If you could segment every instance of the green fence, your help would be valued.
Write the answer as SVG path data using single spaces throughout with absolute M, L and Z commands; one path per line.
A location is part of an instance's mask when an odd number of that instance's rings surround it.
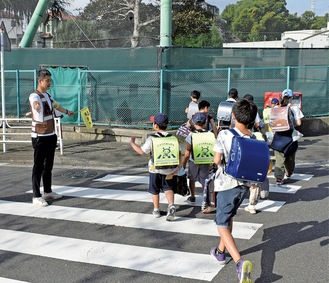
M 49 91 L 57 101 L 66 108 L 76 111 L 88 105 L 92 114 L 93 124 L 126 127 L 150 127 L 149 117 L 158 112 L 167 113 L 173 126 L 178 125 L 187 119 L 184 110 L 190 99 L 190 92 L 195 89 L 201 91 L 201 99 L 208 100 L 211 104 L 211 110 L 215 113 L 220 102 L 226 99 L 228 90 L 232 87 L 238 88 L 240 97 L 248 93 L 253 94 L 260 113 L 262 112 L 264 99 L 264 92 L 271 91 L 281 92 L 285 87 L 302 93 L 303 112 L 306 117 L 329 116 L 329 66 L 295 67 L 238 68 L 189 69 L 173 70 L 92 70 L 85 68 L 74 68 L 52 67 L 47 68 L 52 72 L 53 85 Z M 15 117 L 22 117 L 29 111 L 28 96 L 36 86 L 36 70 L 18 70 L 14 71 L 5 71 L 5 90 L 6 116 Z M 62 123 L 82 124 L 78 111 L 73 117 L 64 117 Z

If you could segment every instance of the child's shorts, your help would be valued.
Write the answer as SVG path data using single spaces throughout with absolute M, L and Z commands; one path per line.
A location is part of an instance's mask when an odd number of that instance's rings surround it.
M 192 181 L 197 182 L 197 181 L 204 185 L 206 179 L 208 178 L 209 174 L 210 165 L 208 164 L 199 164 L 195 165 L 193 161 L 189 160 L 188 163 L 188 178 Z
M 217 194 L 217 200 L 216 217 L 215 222 L 218 227 L 229 227 L 231 223 L 231 220 L 235 214 L 236 215 L 237 210 L 246 196 L 248 192 L 248 187 L 244 186 L 238 186 L 232 189 L 223 191 L 219 191 Z
M 166 179 L 166 175 L 161 174 L 157 173 L 149 173 L 149 188 L 148 192 L 152 194 L 153 195 L 158 195 L 161 191 L 163 192 L 168 190 L 172 190 L 173 186 L 173 179 Z

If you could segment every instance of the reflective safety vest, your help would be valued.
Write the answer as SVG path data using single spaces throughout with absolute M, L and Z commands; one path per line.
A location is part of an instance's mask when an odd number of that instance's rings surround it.
M 152 144 L 152 158 L 155 168 L 158 169 L 173 168 L 179 165 L 179 145 L 178 141 L 176 137 L 171 135 L 164 136 L 160 133 L 156 133 L 158 134 L 153 135 Z
M 53 111 L 50 107 L 47 100 L 41 92 L 35 89 L 35 93 L 39 95 L 41 103 L 42 103 L 43 115 L 43 121 L 38 121 L 34 118 L 33 113 L 33 106 L 31 105 L 30 104 L 32 116 L 32 132 L 36 133 L 37 134 L 49 134 L 54 132 L 55 130 L 54 120 Z M 47 93 L 51 102 L 52 102 L 52 100 L 51 96 Z
M 263 113 L 263 120 L 265 124 L 269 124 L 270 122 L 271 112 L 271 108 L 264 108 Z
M 213 150 L 216 140 L 215 135 L 211 132 L 204 131 L 202 132 L 193 132 L 192 135 L 192 153 L 193 159 L 195 164 L 211 164 L 213 163 L 214 155 L 214 150 Z

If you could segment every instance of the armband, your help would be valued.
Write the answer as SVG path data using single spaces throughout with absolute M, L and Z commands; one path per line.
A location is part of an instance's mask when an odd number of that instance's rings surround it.
M 66 115 L 67 115 L 69 111 L 66 109 Z
M 59 105 L 59 103 L 55 101 L 52 102 L 52 107 L 56 109 L 58 109 Z

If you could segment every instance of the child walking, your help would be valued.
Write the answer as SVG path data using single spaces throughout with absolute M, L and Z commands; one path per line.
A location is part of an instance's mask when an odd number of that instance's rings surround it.
M 154 204 L 153 215 L 155 218 L 159 218 L 161 214 L 159 207 L 160 196 L 159 198 L 160 191 L 164 192 L 164 193 L 168 202 L 166 221 L 174 221 L 176 209 L 174 203 L 173 180 L 173 175 L 178 171 L 180 164 L 179 146 L 176 137 L 171 136 L 169 134 L 166 130 L 169 121 L 167 116 L 161 112 L 156 115 L 149 118 L 153 123 L 153 128 L 156 133 L 148 137 L 144 144 L 140 147 L 135 142 L 135 137 L 131 137 L 130 143 L 133 149 L 140 155 L 146 154 L 150 154 L 149 165 L 149 187 L 148 191 L 152 196 L 153 206 Z M 166 152 L 161 154 L 154 154 L 154 140 L 164 138 L 166 139 L 171 137 L 171 140 L 166 142 Z M 162 166 L 158 170 L 155 165 L 156 160 L 154 160 L 160 156 L 167 164 L 167 166 Z M 170 154 L 167 153 L 169 149 Z
M 233 135 L 229 130 L 223 130 L 219 132 L 214 148 L 215 154 L 214 159 L 214 163 L 218 165 L 218 170 L 216 175 L 218 179 L 215 182 L 215 188 L 218 192 L 217 194 L 216 223 L 220 239 L 218 246 L 212 248 L 210 252 L 221 264 L 225 264 L 226 260 L 225 250 L 231 255 L 236 265 L 237 276 L 240 283 L 251 283 L 252 262 L 242 259 L 232 235 L 233 219 L 240 205 L 248 193 L 249 187 L 244 183 L 236 180 L 225 174 L 223 169 L 228 160 L 232 141 Z M 241 137 L 250 138 L 252 133 L 247 126 L 254 122 L 257 114 L 257 107 L 253 102 L 243 98 L 235 103 L 232 110 L 232 117 L 235 123 L 235 130 Z
M 215 140 L 214 134 L 210 132 L 205 129 L 205 125 L 207 121 L 207 114 L 203 112 L 198 112 L 192 116 L 191 121 L 193 122 L 195 130 L 188 135 L 186 139 L 187 145 L 182 165 L 185 169 L 188 161 L 188 175 L 189 181 L 190 195 L 187 200 L 190 204 L 196 204 L 195 189 L 195 184 L 198 180 L 201 184 L 203 190 L 205 181 L 208 178 L 209 174 L 210 165 L 213 161 L 213 154 L 212 150 Z
M 194 114 L 199 111 L 198 106 L 198 102 L 201 96 L 201 93 L 199 91 L 195 90 L 193 90 L 190 96 L 191 100 L 187 107 L 186 106 L 185 112 L 187 115 L 187 119 L 190 119 L 193 115 Z

